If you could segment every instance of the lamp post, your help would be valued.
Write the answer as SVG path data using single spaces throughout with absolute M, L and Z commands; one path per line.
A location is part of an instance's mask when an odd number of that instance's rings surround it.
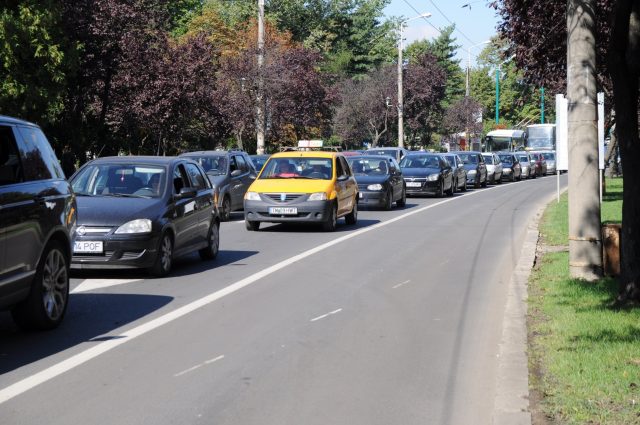
M 258 77 L 258 84 L 256 98 L 256 136 L 257 154 L 265 154 L 265 116 L 264 93 L 263 66 L 264 68 L 264 49 L 265 45 L 264 38 L 265 34 L 264 27 L 264 0 L 258 0 L 258 51 L 257 55 Z
M 499 83 L 501 70 L 501 66 L 515 57 L 515 54 L 498 64 L 498 65 L 496 69 L 496 102 L 495 121 L 495 125 L 499 124 L 499 106 L 500 102 L 499 100 L 500 92 Z
M 491 40 L 487 40 L 473 45 L 466 49 L 465 50 L 467 51 L 468 55 L 468 60 L 466 76 L 466 88 L 465 95 L 467 98 L 470 94 L 470 75 L 471 61 L 470 56 L 471 56 L 470 52 L 472 48 L 482 45 L 489 44 Z
M 399 31 L 398 56 L 398 74 L 397 78 L 398 94 L 398 103 L 397 107 L 398 111 L 398 146 L 402 148 L 404 147 L 403 116 L 403 60 L 402 56 L 403 52 L 403 37 L 402 33 L 405 24 L 410 21 L 421 18 L 427 18 L 431 16 L 431 13 L 424 13 L 412 18 L 406 19 L 400 22 Z

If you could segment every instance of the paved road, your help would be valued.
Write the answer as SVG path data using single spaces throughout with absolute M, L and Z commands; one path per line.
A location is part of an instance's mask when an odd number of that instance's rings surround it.
M 260 232 L 246 232 L 240 213 L 222 225 L 221 253 L 216 261 L 207 263 L 193 256 L 179 260 L 171 277 L 152 280 L 140 272 L 84 272 L 73 277 L 70 309 L 62 327 L 50 333 L 26 334 L 15 329 L 6 313 L 0 313 L 0 424 L 274 424 L 490 424 L 495 394 L 498 345 L 501 336 L 507 285 L 519 254 L 528 221 L 556 188 L 556 178 L 545 178 L 491 187 L 444 199 L 410 198 L 405 208 L 388 211 L 361 211 L 357 227 L 340 224 L 335 234 L 300 226 L 264 225 Z

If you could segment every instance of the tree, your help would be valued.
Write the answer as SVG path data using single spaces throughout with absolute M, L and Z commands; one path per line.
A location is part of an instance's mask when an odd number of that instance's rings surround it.
M 447 129 L 449 133 L 459 133 L 463 132 L 471 134 L 479 134 L 483 131 L 482 121 L 478 119 L 482 111 L 482 105 L 471 97 L 464 97 L 452 105 L 446 112 L 444 117 L 443 126 Z

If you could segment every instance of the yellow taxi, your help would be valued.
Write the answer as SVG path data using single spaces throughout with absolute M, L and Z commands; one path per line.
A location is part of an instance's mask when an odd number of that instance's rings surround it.
M 350 167 L 342 154 L 336 152 L 316 151 L 289 151 L 272 155 L 264 165 L 259 175 L 246 192 L 244 200 L 244 211 L 246 228 L 251 231 L 259 230 L 261 222 L 283 223 L 292 222 L 305 222 L 322 224 L 325 231 L 334 231 L 339 217 L 345 217 L 346 224 L 355 224 L 357 220 L 358 187 Z

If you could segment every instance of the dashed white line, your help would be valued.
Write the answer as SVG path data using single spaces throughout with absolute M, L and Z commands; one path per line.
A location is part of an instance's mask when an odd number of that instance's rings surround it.
M 396 289 L 405 285 L 411 282 L 412 281 L 408 280 L 404 282 L 403 282 L 392 287 L 392 289 Z
M 135 282 L 140 281 L 140 279 L 86 279 L 74 288 L 70 293 L 77 293 L 86 292 L 98 289 Z
M 318 320 L 320 320 L 329 316 L 332 315 L 336 314 L 342 311 L 342 308 L 339 308 L 339 309 L 332 311 L 323 315 L 317 317 L 310 320 L 310 322 L 314 322 Z
M 220 360 L 224 358 L 224 354 L 214 358 L 206 361 L 200 364 L 194 366 L 178 373 L 174 374 L 174 377 L 178 377 L 186 374 L 196 370 L 202 367 Z

